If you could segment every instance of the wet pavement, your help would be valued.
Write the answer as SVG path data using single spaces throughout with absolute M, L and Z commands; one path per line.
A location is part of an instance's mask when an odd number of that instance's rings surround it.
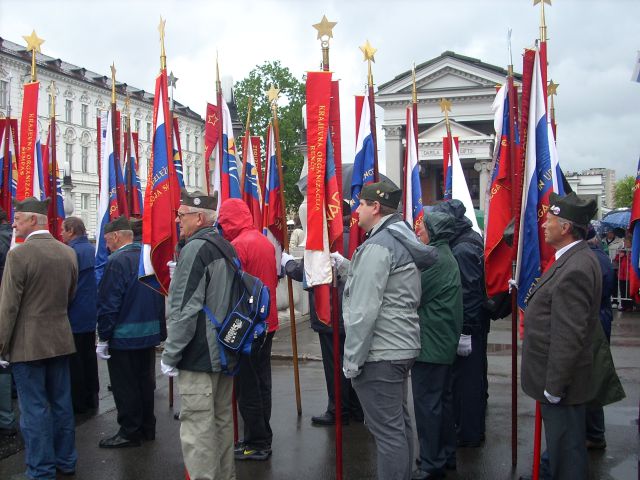
M 302 415 L 297 417 L 291 357 L 290 329 L 287 320 L 281 317 L 282 327 L 273 343 L 273 456 L 267 462 L 236 462 L 238 479 L 264 480 L 323 479 L 335 478 L 335 452 L 333 427 L 312 427 L 310 417 L 324 411 L 326 406 L 326 392 L 317 336 L 310 329 L 306 317 L 297 321 L 302 399 Z M 173 419 L 173 411 L 168 406 L 168 379 L 158 375 L 156 396 L 157 435 L 155 441 L 145 443 L 142 447 L 118 450 L 98 449 L 98 441 L 113 434 L 117 429 L 115 408 L 111 394 L 107 391 L 108 376 L 105 362 L 101 362 L 101 404 L 96 416 L 78 417 L 76 440 L 78 452 L 77 479 L 113 480 L 184 479 L 184 473 L 179 438 L 179 422 Z M 532 458 L 534 403 L 518 389 L 518 465 L 513 469 L 511 465 L 511 369 L 510 324 L 506 321 L 493 322 L 489 342 L 489 399 L 486 440 L 481 448 L 458 448 L 458 470 L 447 474 L 447 479 L 513 479 L 530 474 Z M 616 313 L 613 327 L 612 350 L 617 369 L 627 394 L 627 399 L 605 408 L 607 450 L 590 452 L 590 479 L 630 480 L 638 478 L 638 403 L 640 395 L 640 313 Z M 365 425 L 357 423 L 344 427 L 344 479 L 375 479 L 375 445 Z M 10 478 L 12 474 L 24 471 L 24 452 L 20 451 L 0 461 L 0 479 Z M 0 452 L 20 447 L 20 437 L 13 439 L 0 439 Z M 175 409 L 179 408 L 177 395 Z

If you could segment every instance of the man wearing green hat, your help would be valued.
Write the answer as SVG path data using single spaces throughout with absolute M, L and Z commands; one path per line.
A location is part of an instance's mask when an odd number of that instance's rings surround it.
M 366 423 L 376 441 L 378 478 L 388 480 L 410 478 L 413 464 L 413 432 L 407 398 L 409 372 L 420 351 L 420 329 L 417 311 L 421 295 L 420 271 L 434 264 L 438 255 L 435 248 L 418 242 L 415 234 L 397 211 L 402 192 L 394 186 L 379 181 L 362 188 L 357 211 L 359 227 L 368 232 L 367 239 L 355 252 L 350 262 L 336 252 L 331 254 L 341 275 L 348 275 L 343 296 L 343 316 L 346 335 L 344 346 L 343 370 L 346 377 L 351 379 L 364 411 Z
M 47 213 L 49 200 L 42 201 L 32 197 L 20 201 L 14 201 L 15 211 L 13 226 L 16 237 L 25 241 L 8 252 L 0 293 L 0 365 L 4 367 L 11 361 L 21 413 L 20 424 L 26 450 L 27 478 L 55 478 L 57 471 L 72 475 L 76 467 L 75 430 L 69 374 L 69 355 L 75 351 L 74 341 L 67 312 L 70 301 L 74 298 L 78 274 L 76 255 L 72 249 L 53 238 L 47 229 Z
M 588 478 L 585 421 L 585 406 L 591 399 L 590 381 L 593 371 L 593 349 L 594 335 L 599 325 L 599 307 L 602 285 L 600 266 L 585 240 L 589 222 L 598 210 L 595 200 L 586 200 L 573 192 L 563 197 L 552 192 L 546 221 L 543 225 L 545 241 L 556 250 L 555 261 L 543 275 L 529 297 L 524 323 L 521 375 L 522 388 L 525 393 L 539 402 L 544 423 L 548 458 L 548 478 L 559 479 Z

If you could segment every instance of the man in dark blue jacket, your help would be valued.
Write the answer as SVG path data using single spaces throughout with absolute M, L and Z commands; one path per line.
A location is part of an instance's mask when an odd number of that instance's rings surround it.
M 111 252 L 98 288 L 98 329 L 99 341 L 96 350 L 98 357 L 107 359 L 112 390 L 118 413 L 119 431 L 111 437 L 100 441 L 99 446 L 103 448 L 119 448 L 141 445 L 141 440 L 155 440 L 154 392 L 155 386 L 155 348 L 160 342 L 160 324 L 164 314 L 164 299 L 160 294 L 138 281 L 138 267 L 141 247 L 139 243 L 133 243 L 133 234 L 129 221 L 123 216 L 104 226 L 104 236 L 108 247 Z
M 479 447 L 484 439 L 485 433 L 485 419 L 487 392 L 486 369 L 487 358 L 486 353 L 489 328 L 489 318 L 483 306 L 486 298 L 484 276 L 484 247 L 482 237 L 472 229 L 472 224 L 465 216 L 465 206 L 457 199 L 435 205 L 434 211 L 440 211 L 455 217 L 455 234 L 450 240 L 450 247 L 459 267 L 463 296 L 463 326 L 453 370 L 453 387 L 454 413 L 459 447 Z
M 69 304 L 68 314 L 75 343 L 76 351 L 70 358 L 70 370 L 72 401 L 75 413 L 85 413 L 98 408 L 99 379 L 96 356 L 94 352 L 95 346 L 97 312 L 96 307 L 97 289 L 95 275 L 95 250 L 93 246 L 88 240 L 84 223 L 79 217 L 69 217 L 64 220 L 61 235 L 63 242 L 72 248 L 77 256 L 79 273 L 75 299 Z

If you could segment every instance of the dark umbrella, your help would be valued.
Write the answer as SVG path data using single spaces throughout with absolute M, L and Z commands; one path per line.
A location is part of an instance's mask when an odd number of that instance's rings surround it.
M 353 164 L 343 164 L 342 169 L 342 188 L 343 196 L 346 200 L 350 198 L 351 186 L 351 181 L 353 173 Z M 303 176 L 296 184 L 303 195 L 306 193 L 307 183 L 307 176 Z M 380 173 L 380 180 L 391 185 L 396 188 L 398 188 L 393 181 L 392 181 L 386 176 Z

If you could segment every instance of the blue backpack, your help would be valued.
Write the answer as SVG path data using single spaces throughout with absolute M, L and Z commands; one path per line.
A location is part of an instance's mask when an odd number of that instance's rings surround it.
M 242 270 L 239 259 L 235 256 L 231 257 L 217 242 L 221 240 L 217 235 L 213 235 L 206 240 L 213 244 L 234 269 L 234 276 L 227 315 L 222 321 L 217 320 L 210 309 L 205 305 L 203 310 L 218 332 L 217 336 L 222 372 L 232 377 L 238 372 L 242 355 L 250 355 L 253 348 L 260 348 L 266 336 L 267 327 L 266 320 L 269 314 L 270 304 L 270 293 L 268 287 L 258 278 Z

